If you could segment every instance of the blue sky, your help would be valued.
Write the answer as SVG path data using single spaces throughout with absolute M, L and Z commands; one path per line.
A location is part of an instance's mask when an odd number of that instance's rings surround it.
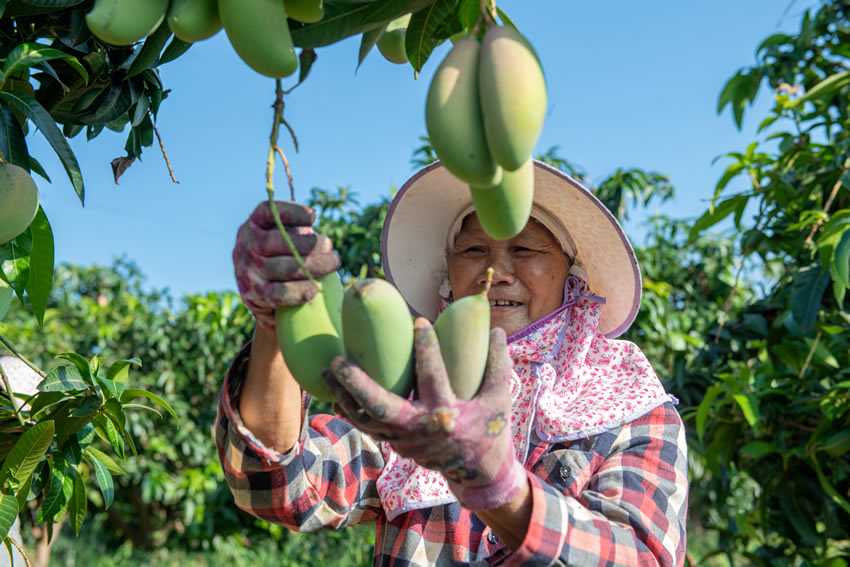
M 651 209 L 677 217 L 695 217 L 702 213 L 725 166 L 723 161 L 710 165 L 716 155 L 742 149 L 756 137 L 755 128 L 771 107 L 770 93 L 762 92 L 741 133 L 735 129 L 728 111 L 716 115 L 716 100 L 724 82 L 741 66 L 753 64 L 756 46 L 771 33 L 797 31 L 804 8 L 819 4 L 812 0 L 718 0 L 711 2 L 581 2 L 574 0 L 505 0 L 498 3 L 536 47 L 548 77 L 549 110 L 537 150 L 559 145 L 561 155 L 580 165 L 597 182 L 618 167 L 639 167 L 669 174 L 678 193 L 675 200 Z M 162 81 L 173 91 L 160 110 L 158 126 L 180 185 L 172 183 L 160 151 L 155 145 L 114 184 L 109 163 L 122 154 L 126 135 L 107 131 L 87 144 L 83 135 L 70 141 L 83 169 L 87 196 L 82 208 L 58 160 L 38 135 L 30 135 L 30 150 L 45 166 L 54 183 L 37 179 L 42 202 L 54 230 L 57 262 L 108 265 L 121 254 L 137 262 L 153 288 L 168 287 L 174 295 L 235 288 L 230 256 L 237 229 L 265 196 L 265 170 L 275 81 L 256 74 L 237 58 L 223 32 L 161 68 Z M 312 187 L 350 186 L 363 205 L 374 202 L 401 186 L 412 172 L 409 160 L 424 130 L 424 102 L 430 78 L 449 45 L 439 47 L 416 81 L 411 68 L 388 63 L 375 50 L 355 74 L 359 36 L 322 49 L 309 79 L 287 98 L 285 115 L 299 137 L 300 153 L 296 154 L 288 138 L 280 137 L 294 173 L 297 200 L 306 200 Z M 282 166 L 277 166 L 275 184 L 280 198 L 289 198 Z M 626 224 L 629 235 L 638 245 L 643 235 L 639 217 Z

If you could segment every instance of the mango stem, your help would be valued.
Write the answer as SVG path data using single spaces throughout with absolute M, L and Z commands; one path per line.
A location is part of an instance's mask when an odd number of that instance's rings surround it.
M 273 176 L 276 151 L 283 155 L 277 143 L 279 135 L 279 127 L 283 119 L 283 112 L 284 108 L 283 97 L 284 93 L 280 79 L 276 79 L 276 99 L 273 105 L 274 111 L 274 116 L 266 169 L 266 186 L 270 211 L 277 227 L 291 253 L 308 280 L 316 282 L 315 278 L 310 273 L 283 225 L 274 202 L 274 189 Z M 288 164 L 282 156 L 290 182 L 290 188 L 293 193 L 292 198 L 294 202 L 294 189 L 291 183 L 291 175 L 288 170 Z
M 494 270 L 492 267 L 488 267 L 487 272 L 487 277 L 484 288 L 479 294 L 487 298 L 488 294 L 491 287 Z

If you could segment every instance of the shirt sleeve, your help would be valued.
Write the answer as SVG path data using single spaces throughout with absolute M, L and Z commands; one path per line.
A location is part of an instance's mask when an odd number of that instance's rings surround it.
M 311 397 L 305 393 L 302 402 L 302 427 L 300 439 L 290 451 L 283 454 L 265 446 L 245 427 L 238 412 L 241 384 L 246 370 L 250 348 L 250 341 L 239 353 L 229 368 L 220 395 L 215 428 L 216 445 L 226 480 L 238 507 L 263 520 L 282 525 L 293 531 L 307 532 L 323 528 L 337 529 L 376 518 L 382 510 L 375 482 L 384 466 L 384 459 L 379 446 L 368 436 L 361 433 L 343 418 L 327 415 L 307 416 Z
M 684 426 L 679 415 L 669 402 L 620 429 L 607 454 L 578 498 L 569 497 L 529 471 L 532 499 L 532 515 L 527 534 L 521 546 L 507 558 L 505 565 L 538 565 L 679 566 L 684 565 L 686 546 L 686 514 L 688 489 L 687 466 L 687 449 Z

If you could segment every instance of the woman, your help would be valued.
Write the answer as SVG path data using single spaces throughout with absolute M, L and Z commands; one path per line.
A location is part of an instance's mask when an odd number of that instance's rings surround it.
M 216 438 L 227 480 L 238 506 L 261 518 L 300 531 L 342 527 L 365 521 L 377 520 L 375 565 L 680 565 L 684 564 L 687 464 L 683 423 L 642 352 L 632 343 L 614 340 L 635 318 L 642 286 L 634 253 L 618 223 L 594 196 L 562 172 L 536 162 L 533 218 L 517 237 L 504 241 L 493 240 L 480 228 L 466 187 L 437 163 L 425 168 L 408 181 L 392 202 L 382 233 L 383 268 L 416 315 L 417 399 L 408 401 L 383 390 L 351 362 L 338 357 L 324 376 L 339 415 L 308 415 L 310 398 L 290 376 L 276 343 L 273 312 L 277 306 L 308 301 L 316 287 L 304 278 L 274 227 L 266 204 L 261 204 L 239 232 L 233 257 L 241 296 L 258 320 L 254 338 L 233 361 L 222 392 Z M 467 402 L 453 397 L 430 321 L 453 300 L 478 292 L 492 266 L 490 354 L 480 393 Z M 312 211 L 282 202 L 278 209 L 314 277 L 336 270 L 340 264 L 327 237 L 311 233 Z

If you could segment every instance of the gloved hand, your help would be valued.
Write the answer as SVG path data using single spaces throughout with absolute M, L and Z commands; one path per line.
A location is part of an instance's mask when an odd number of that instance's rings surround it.
M 491 331 L 488 363 L 480 391 L 471 401 L 455 398 L 446 372 L 435 332 L 427 319 L 419 318 L 415 324 L 415 351 L 419 399 L 410 401 L 385 390 L 362 371 L 356 364 L 338 356 L 323 375 L 326 385 L 334 397 L 337 409 L 359 429 L 379 440 L 388 441 L 394 450 L 402 456 L 414 459 L 421 466 L 442 472 L 461 504 L 471 510 L 491 509 L 506 504 L 528 483 L 526 473 L 520 462 L 516 460 L 510 425 L 511 401 L 509 385 L 512 363 L 508 355 L 505 333 L 500 327 Z
M 301 304 L 312 299 L 318 291 L 316 284 L 307 279 L 276 226 L 267 200 L 259 204 L 244 224 L 240 227 L 232 254 L 237 284 L 243 302 L 253 314 L 260 326 L 273 332 L 275 328 L 274 310 L 279 306 Z M 314 232 L 311 227 L 315 220 L 315 213 L 311 208 L 297 203 L 276 201 L 276 206 L 282 223 L 310 273 L 316 280 L 338 269 L 341 263 L 329 237 Z

